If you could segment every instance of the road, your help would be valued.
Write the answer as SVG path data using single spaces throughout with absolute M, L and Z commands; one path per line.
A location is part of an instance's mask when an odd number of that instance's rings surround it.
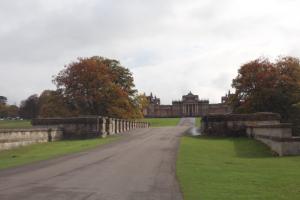
M 124 134 L 124 138 L 120 140 L 89 151 L 79 153 L 65 156 L 58 158 L 12 169 L 0 171 L 0 200 L 19 200 L 17 199 L 43 200 L 107 200 L 183 200 L 176 177 L 175 163 L 179 144 L 179 137 L 193 124 L 193 120 L 189 119 L 183 119 L 178 127 L 172 127 L 141 129 L 132 131 Z

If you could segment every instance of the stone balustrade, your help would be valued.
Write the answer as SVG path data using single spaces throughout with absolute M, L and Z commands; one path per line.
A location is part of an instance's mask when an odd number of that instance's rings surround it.
M 32 120 L 32 125 L 38 127 L 58 127 L 62 129 L 64 134 L 64 139 L 80 139 L 96 137 L 100 136 L 104 137 L 108 135 L 112 135 L 130 131 L 130 130 L 138 128 L 148 128 L 150 123 L 133 120 L 127 119 L 119 119 L 97 116 L 93 116 L 91 117 L 89 116 L 87 117 L 60 118 L 41 118 Z
M 130 133 L 131 130 L 139 128 L 149 128 L 149 123 L 126 119 L 119 119 L 97 116 L 87 117 L 59 118 L 41 118 L 32 120 L 33 128 L 29 129 L 0 129 L 0 150 L 4 150 L 27 145 L 35 143 L 48 142 L 65 139 L 82 139 L 100 137 L 105 137 L 108 135 L 120 134 L 121 133 L 126 132 Z

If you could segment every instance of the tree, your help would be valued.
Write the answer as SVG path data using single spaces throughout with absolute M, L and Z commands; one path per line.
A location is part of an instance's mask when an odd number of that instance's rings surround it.
M 19 116 L 19 108 L 15 105 L 8 105 L 7 102 L 7 98 L 3 96 L 0 96 L 0 118 L 5 118 L 10 117 L 14 118 Z
M 260 112 L 267 111 L 280 113 L 284 119 L 289 117 L 290 108 L 292 110 L 292 105 L 300 101 L 300 64 L 299 59 L 291 57 L 283 57 L 277 59 L 275 63 L 270 62 L 267 58 L 261 58 L 247 63 L 239 68 L 238 75 L 234 80 L 233 78 L 232 87 L 236 90 L 234 95 L 232 95 L 230 100 L 235 112 Z
M 71 109 L 66 102 L 66 99 L 61 95 L 59 91 L 46 90 L 42 92 L 39 98 L 38 104 L 39 110 L 39 117 L 64 117 L 76 115 L 76 113 L 72 113 L 71 110 Z
M 25 100 L 21 102 L 20 109 L 20 116 L 23 118 L 28 119 L 32 119 L 37 117 L 38 116 L 39 108 L 39 99 L 37 94 L 29 96 L 26 100 Z
M 7 102 L 7 98 L 4 96 L 0 96 L 0 104 L 5 105 Z
M 15 105 L 11 105 L 7 106 L 7 116 L 13 118 L 15 118 L 19 116 L 19 108 Z
M 134 88 L 133 78 L 131 72 L 117 61 L 101 57 L 92 57 L 90 58 L 80 58 L 76 61 L 68 65 L 54 78 L 54 82 L 61 93 L 67 100 L 69 105 L 73 106 L 77 113 L 83 115 L 101 115 L 114 117 L 129 118 L 135 116 L 135 108 L 134 99 L 137 91 Z

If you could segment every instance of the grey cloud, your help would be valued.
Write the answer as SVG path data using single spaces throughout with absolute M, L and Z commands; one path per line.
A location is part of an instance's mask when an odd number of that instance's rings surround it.
M 300 53 L 298 36 L 300 32 L 296 25 L 300 23 L 296 10 L 300 5 L 299 1 L 265 0 L 267 1 L 252 0 L 242 2 L 238 0 L 210 1 L 206 0 L 202 1 L 190 0 L 185 1 L 173 0 L 160 1 L 134 0 L 130 1 L 118 0 L 51 0 L 47 1 L 31 0 L 2 0 L 0 5 L 0 95 L 9 96 L 10 102 L 18 102 L 32 93 L 38 93 L 45 89 L 54 87 L 51 81 L 51 76 L 57 74 L 65 65 L 79 57 L 98 55 L 119 59 L 123 65 L 130 67 L 134 74 L 137 88 L 141 91 L 154 92 L 162 98 L 163 103 L 169 103 L 173 99 L 178 99 L 185 92 L 191 90 L 204 98 L 209 98 L 216 103 L 230 86 L 230 81 L 235 75 L 240 64 L 262 55 L 276 56 L 282 54 L 291 54 L 296 56 Z

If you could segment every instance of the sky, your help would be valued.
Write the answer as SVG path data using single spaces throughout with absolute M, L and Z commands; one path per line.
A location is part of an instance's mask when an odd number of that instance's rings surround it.
M 218 103 L 223 95 L 231 88 L 232 79 L 237 76 L 237 71 L 242 64 L 263 56 L 274 60 L 279 56 L 300 56 L 300 0 L 183 0 L 51 0 L 0 0 L 0 96 L 6 96 L 10 104 L 18 104 L 32 94 L 39 94 L 46 89 L 55 89 L 52 79 L 64 66 L 80 57 L 101 56 L 119 60 L 122 65 L 130 69 L 134 76 L 136 88 L 141 92 L 152 93 L 161 98 L 162 104 L 170 104 L 172 100 L 180 100 L 182 95 L 191 91 L 202 99 L 208 99 L 213 103 Z

